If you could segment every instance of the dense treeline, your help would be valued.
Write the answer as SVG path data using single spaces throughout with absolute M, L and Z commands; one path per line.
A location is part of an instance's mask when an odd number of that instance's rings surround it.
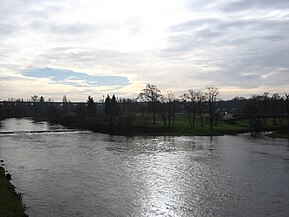
M 27 116 L 61 123 L 66 126 L 86 128 L 101 132 L 128 135 L 147 131 L 158 130 L 171 129 L 175 127 L 176 120 L 182 119 L 186 119 L 189 127 L 194 128 L 197 124 L 201 127 L 207 127 L 211 130 L 221 122 L 226 122 L 233 123 L 237 121 L 246 119 L 253 130 L 262 130 L 270 121 L 270 125 L 281 126 L 289 122 L 289 96 L 287 93 L 282 96 L 277 93 L 272 94 L 266 93 L 259 95 L 254 95 L 248 99 L 241 97 L 236 97 L 230 100 L 223 101 L 219 99 L 219 92 L 218 88 L 212 87 L 208 87 L 203 91 L 198 91 L 190 90 L 185 94 L 181 96 L 177 96 L 171 91 L 163 95 L 156 85 L 148 84 L 140 93 L 136 99 L 117 98 L 115 95 L 107 96 L 104 101 L 96 103 L 92 97 L 88 96 L 87 102 L 75 103 L 70 102 L 65 95 L 62 102 L 54 102 L 50 99 L 46 100 L 42 97 L 32 96 L 30 100 L 13 100 L 0 102 L 0 118 L 17 117 L 23 117 Z

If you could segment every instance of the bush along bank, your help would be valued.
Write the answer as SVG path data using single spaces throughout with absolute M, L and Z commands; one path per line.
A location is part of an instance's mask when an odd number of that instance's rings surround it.
M 3 217 L 28 217 L 27 213 L 26 215 L 25 213 L 25 209 L 22 200 L 21 194 L 16 192 L 14 187 L 10 182 L 11 176 L 9 173 L 5 173 L 5 169 L 2 167 L 0 167 L 0 216 Z M 3 163 L 2 159 L 0 163 Z

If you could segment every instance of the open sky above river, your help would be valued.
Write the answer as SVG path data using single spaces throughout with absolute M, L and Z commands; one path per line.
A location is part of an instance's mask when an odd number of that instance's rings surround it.
M 90 94 L 96 99 L 102 99 L 103 95 L 114 93 L 121 97 L 135 97 L 147 83 L 156 84 L 164 93 L 172 89 L 179 95 L 189 89 L 199 90 L 211 85 L 219 87 L 222 99 L 227 99 L 237 95 L 248 96 L 265 92 L 277 92 L 282 93 L 288 91 L 289 69 L 289 40 L 288 35 L 289 27 L 289 0 L 237 0 L 233 1 L 225 0 L 209 1 L 205 0 L 177 0 L 165 1 L 141 0 L 137 1 L 129 0 L 118 1 L 114 0 L 85 0 L 81 1 L 71 0 L 0 0 L 0 99 L 15 98 L 29 98 L 34 94 L 60 101 L 65 93 L 71 101 L 85 101 Z

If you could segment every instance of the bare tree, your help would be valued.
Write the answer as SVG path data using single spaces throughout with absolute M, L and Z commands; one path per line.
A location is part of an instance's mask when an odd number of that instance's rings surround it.
M 138 95 L 138 99 L 142 100 L 149 103 L 150 104 L 152 108 L 153 118 L 153 124 L 157 123 L 156 122 L 156 105 L 159 101 L 162 95 L 160 90 L 156 87 L 156 85 L 147 84 L 145 89 L 143 89 L 141 93 Z
M 109 125 L 111 129 L 115 129 L 114 128 L 116 125 L 119 113 L 119 109 L 117 100 L 114 94 L 113 95 L 110 99 L 110 97 L 108 94 L 107 97 L 105 100 L 105 115 L 107 116 Z
M 285 93 L 285 100 L 284 98 L 285 102 L 285 107 L 287 114 L 288 126 L 289 124 L 289 93 Z
M 278 102 L 281 98 L 278 93 L 274 93 L 271 98 L 272 102 L 272 112 L 273 120 L 273 124 L 276 125 L 276 120 L 277 106 Z
M 68 101 L 66 94 L 65 96 L 64 94 L 62 102 L 67 103 Z
M 266 124 L 267 108 L 268 107 L 269 97 L 268 98 L 269 94 L 268 92 L 265 92 L 262 97 L 262 110 L 263 116 L 262 114 L 263 118 L 263 122 L 265 126 Z
M 184 97 L 187 101 L 188 100 L 189 104 L 188 102 L 187 107 L 189 118 L 190 126 L 194 127 L 195 126 L 196 114 L 196 92 L 192 90 L 189 90 L 189 93 L 185 94 L 184 93 Z M 193 114 L 193 118 L 191 121 L 191 112 Z
M 127 132 L 127 134 L 131 134 L 133 131 L 133 126 L 135 125 L 136 117 L 136 101 L 128 98 L 120 98 L 119 101 L 119 107 L 121 112 L 121 116 L 123 120 L 122 123 L 125 128 Z
M 43 96 L 42 95 L 39 99 L 39 102 L 44 102 L 45 101 Z
M 160 97 L 160 101 L 158 104 L 158 111 L 160 115 L 161 116 L 165 127 L 170 127 L 173 121 L 173 126 L 174 124 L 175 115 L 176 99 L 175 94 L 171 91 L 169 91 L 166 93 L 167 94 Z
M 31 101 L 34 102 L 39 102 L 39 97 L 36 95 L 32 96 L 31 97 Z
M 262 106 L 262 102 L 263 96 L 257 95 L 253 95 L 252 97 L 247 100 L 246 108 L 246 112 L 250 119 L 250 125 L 254 128 L 260 128 L 263 123 L 262 120 L 260 124 L 260 118 L 259 120 L 258 115 L 260 113 Z M 256 124 L 256 123 L 259 125 L 258 127 Z
M 168 107 L 167 100 L 166 96 L 161 96 L 160 98 L 160 102 L 156 105 L 158 105 L 158 109 L 157 110 L 163 121 L 164 127 L 167 127 L 168 112 L 168 108 L 166 107 Z
M 170 128 L 171 122 L 172 120 L 173 127 L 175 122 L 176 105 L 176 97 L 174 92 L 170 91 L 168 91 L 166 95 L 166 96 L 168 103 L 168 125 Z
M 210 86 L 206 88 L 206 90 L 205 94 L 209 104 L 209 115 L 210 129 L 213 130 L 213 124 L 215 116 L 215 105 L 217 98 L 217 97 L 219 94 L 218 88 L 211 86 Z
M 63 112 L 66 113 L 70 113 L 70 106 L 68 102 L 67 96 L 65 94 L 63 97 L 62 103 L 63 102 L 62 104 L 63 108 Z
M 189 124 L 191 126 L 192 126 L 191 111 L 190 106 L 190 102 L 187 101 L 187 94 L 182 94 L 184 95 L 180 96 L 180 99 L 184 106 L 188 116 Z
M 88 117 L 95 117 L 96 113 L 96 109 L 95 104 L 93 97 L 89 96 L 88 95 L 87 106 L 87 113 Z
M 199 112 L 201 124 L 201 127 L 205 126 L 203 124 L 202 105 L 205 100 L 206 100 L 206 96 L 203 92 L 199 91 L 197 92 L 196 93 L 196 97 L 197 105 Z

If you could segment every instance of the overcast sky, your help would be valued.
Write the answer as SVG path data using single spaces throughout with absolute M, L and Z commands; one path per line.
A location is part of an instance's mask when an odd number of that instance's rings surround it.
M 154 84 L 164 93 L 171 90 L 180 94 L 190 89 L 199 90 L 212 85 L 220 89 L 221 98 L 228 99 L 237 96 L 250 96 L 254 94 L 261 94 L 266 91 L 272 93 L 278 92 L 281 94 L 289 91 L 289 0 L 245 0 L 241 1 L 223 0 L 80 0 L 0 0 L 0 99 L 7 99 L 11 97 L 26 99 L 35 94 L 60 101 L 65 93 L 70 101 L 85 101 L 90 94 L 95 100 L 102 99 L 103 95 L 115 93 L 118 97 L 135 97 L 147 83 Z

